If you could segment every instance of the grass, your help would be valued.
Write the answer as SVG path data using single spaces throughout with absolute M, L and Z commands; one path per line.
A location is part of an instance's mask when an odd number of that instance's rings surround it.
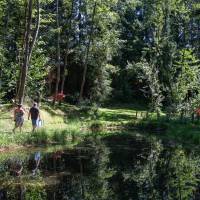
M 168 131 L 167 129 L 166 135 L 168 135 L 168 137 L 177 141 L 182 142 L 186 144 L 192 144 L 199 145 L 200 143 L 200 124 L 188 123 L 189 124 L 174 123 L 172 122 L 169 126 Z
M 96 109 L 81 109 L 75 106 L 64 104 L 53 108 L 49 105 L 45 104 L 41 108 L 41 116 L 44 121 L 44 126 L 35 133 L 31 133 L 31 121 L 27 121 L 28 105 L 26 108 L 25 122 L 23 128 L 23 133 L 16 132 L 14 135 L 12 131 L 14 124 L 13 119 L 13 108 L 9 105 L 0 106 L 0 148 L 4 147 L 29 144 L 33 145 L 56 144 L 65 144 L 71 142 L 75 142 L 81 139 L 85 135 L 103 132 L 107 134 L 108 130 L 115 130 L 116 126 L 119 130 L 136 128 L 140 130 L 144 130 L 159 137 L 171 139 L 181 142 L 186 142 L 200 145 L 200 125 L 189 123 L 185 124 L 181 123 L 177 120 L 173 120 L 168 122 L 164 119 L 166 114 L 162 113 L 159 120 L 156 119 L 156 113 L 150 113 L 147 120 L 145 108 L 143 108 L 138 105 L 129 105 L 121 106 L 121 105 L 104 108 L 99 108 L 97 113 L 92 111 Z M 137 119 L 136 116 L 136 111 L 137 113 Z
M 20 145 L 31 144 L 40 144 L 55 143 L 59 142 L 65 143 L 65 139 L 66 137 L 69 141 L 70 135 L 78 134 L 81 130 L 82 124 L 80 120 L 76 120 L 69 117 L 69 113 L 65 112 L 61 109 L 57 108 L 55 110 L 50 106 L 46 105 L 42 106 L 40 110 L 42 119 L 44 123 L 43 127 L 36 132 L 31 134 L 32 129 L 31 120 L 29 122 L 27 118 L 29 107 L 25 106 L 26 113 L 25 116 L 25 120 L 22 132 L 21 134 L 17 129 L 15 135 L 12 131 L 14 126 L 13 115 L 13 107 L 6 105 L 0 108 L 0 148 L 4 147 Z M 70 108 L 66 104 L 66 109 Z M 68 135 L 68 137 L 64 136 Z
M 25 116 L 25 120 L 22 133 L 20 133 L 17 129 L 15 134 L 11 132 L 14 126 L 13 115 L 13 108 L 9 105 L 5 105 L 0 108 L 0 148 L 5 147 L 18 145 L 33 144 L 42 144 L 59 143 L 63 144 L 69 141 L 74 141 L 78 140 L 81 136 L 86 134 L 91 131 L 90 127 L 101 129 L 104 123 L 107 124 L 113 123 L 113 118 L 116 113 L 120 113 L 121 111 L 110 110 L 112 116 L 109 116 L 110 120 L 108 119 L 109 111 L 105 109 L 100 109 L 99 113 L 100 117 L 95 123 L 91 123 L 92 115 L 84 112 L 77 107 L 66 104 L 53 108 L 49 105 L 46 104 L 41 106 L 41 117 L 44 122 L 44 126 L 35 133 L 31 133 L 32 128 L 31 121 L 28 121 L 27 118 L 29 107 L 25 106 L 26 113 Z M 116 123 L 120 123 L 120 117 L 116 122 Z M 125 118 L 125 114 L 123 117 Z

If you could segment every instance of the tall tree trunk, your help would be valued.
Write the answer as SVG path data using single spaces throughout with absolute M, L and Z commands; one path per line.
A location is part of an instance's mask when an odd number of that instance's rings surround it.
M 88 60 L 90 49 L 90 47 L 92 39 L 94 28 L 94 20 L 96 13 L 96 11 L 97 3 L 95 2 L 93 10 L 92 19 L 92 24 L 91 31 L 89 37 L 89 41 L 86 48 L 87 50 L 86 49 L 86 54 L 84 62 L 84 68 L 82 81 L 81 86 L 79 99 L 79 103 L 82 100 L 84 88 L 85 84 L 87 71 L 88 65 Z
M 60 33 L 59 18 L 59 0 L 57 0 L 56 3 L 56 16 L 57 32 L 57 73 L 56 84 L 55 95 L 53 103 L 54 106 L 55 104 L 55 103 L 58 93 L 59 89 L 60 77 Z
M 24 99 L 25 87 L 27 74 L 28 70 L 29 58 L 29 50 L 30 36 L 31 32 L 32 16 L 32 11 L 33 1 L 31 0 L 29 0 L 28 9 L 28 17 L 26 29 L 25 42 L 25 46 L 24 59 L 21 70 L 21 78 L 19 86 L 18 97 L 19 104 L 22 104 Z
M 27 30 L 26 26 L 27 28 L 27 17 L 28 3 L 26 0 L 24 5 L 25 9 L 25 14 L 24 12 L 25 20 L 25 26 L 24 26 L 25 28 L 23 38 L 22 48 L 21 57 L 19 64 L 19 67 L 22 67 L 24 56 L 25 45 L 26 43 Z M 21 84 L 22 74 L 22 68 L 19 72 L 19 79 L 17 81 L 17 91 L 15 101 L 16 104 L 17 102 L 17 101 L 19 98 L 19 89 Z
M 28 72 L 28 68 L 30 63 L 32 52 L 33 49 L 38 35 L 40 23 L 40 0 L 37 0 L 37 13 L 36 28 L 35 33 L 34 31 L 32 42 L 30 41 L 31 35 L 32 16 L 33 2 L 33 0 L 29 0 L 28 6 L 28 18 L 26 21 L 26 26 L 24 42 L 23 49 L 25 49 L 24 52 L 24 57 L 23 62 L 20 73 L 20 79 L 18 93 L 17 95 L 18 99 L 18 103 L 21 104 L 23 103 L 24 99 L 25 90 L 27 74 Z
M 62 93 L 64 90 L 65 81 L 68 71 L 67 69 L 68 63 L 69 47 L 70 38 L 71 34 L 72 20 L 73 11 L 74 7 L 74 1 L 72 0 L 71 9 L 71 14 L 69 24 L 69 33 L 67 37 L 66 48 L 65 54 L 64 65 L 64 72 L 62 76 L 61 91 Z
M 36 3 L 37 11 L 37 16 L 36 25 L 36 29 L 34 33 L 32 42 L 30 47 L 29 56 L 29 64 L 31 59 L 33 49 L 34 47 L 38 36 L 40 24 L 40 0 L 38 0 L 36 1 L 37 5 Z
M 68 46 L 65 54 L 64 65 L 64 71 L 62 75 L 61 91 L 62 94 L 64 91 L 65 80 L 68 72 L 67 70 L 68 62 L 68 49 L 69 51 Z

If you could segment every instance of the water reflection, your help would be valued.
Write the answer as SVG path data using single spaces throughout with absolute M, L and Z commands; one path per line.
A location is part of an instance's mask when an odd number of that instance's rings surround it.
M 38 149 L 30 151 L 17 152 L 0 155 L 0 200 L 16 200 L 20 199 L 43 200 L 58 200 L 62 199 L 73 200 L 171 200 L 196 200 L 200 199 L 199 192 L 199 160 L 197 155 L 192 154 L 192 152 L 188 153 L 180 147 L 164 145 L 161 141 L 153 137 L 145 138 L 139 135 L 133 134 L 114 134 L 103 138 L 93 137 L 89 137 L 74 148 L 59 148 L 55 150 Z

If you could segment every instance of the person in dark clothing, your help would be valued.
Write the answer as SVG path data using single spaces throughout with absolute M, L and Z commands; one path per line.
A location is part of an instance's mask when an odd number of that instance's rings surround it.
M 7 195 L 7 191 L 3 189 L 0 189 L 0 200 L 8 200 Z
M 29 111 L 28 119 L 29 121 L 31 115 L 32 124 L 33 130 L 32 128 L 33 133 L 37 127 L 37 121 L 42 119 L 40 117 L 40 112 L 38 106 L 37 108 L 37 103 L 34 103 L 32 107 L 31 107 Z

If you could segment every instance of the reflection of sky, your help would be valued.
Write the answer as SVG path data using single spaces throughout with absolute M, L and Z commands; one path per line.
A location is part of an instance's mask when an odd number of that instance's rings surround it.
M 142 17 L 144 14 L 144 10 L 141 8 L 137 8 L 135 12 L 136 16 L 138 17 Z

